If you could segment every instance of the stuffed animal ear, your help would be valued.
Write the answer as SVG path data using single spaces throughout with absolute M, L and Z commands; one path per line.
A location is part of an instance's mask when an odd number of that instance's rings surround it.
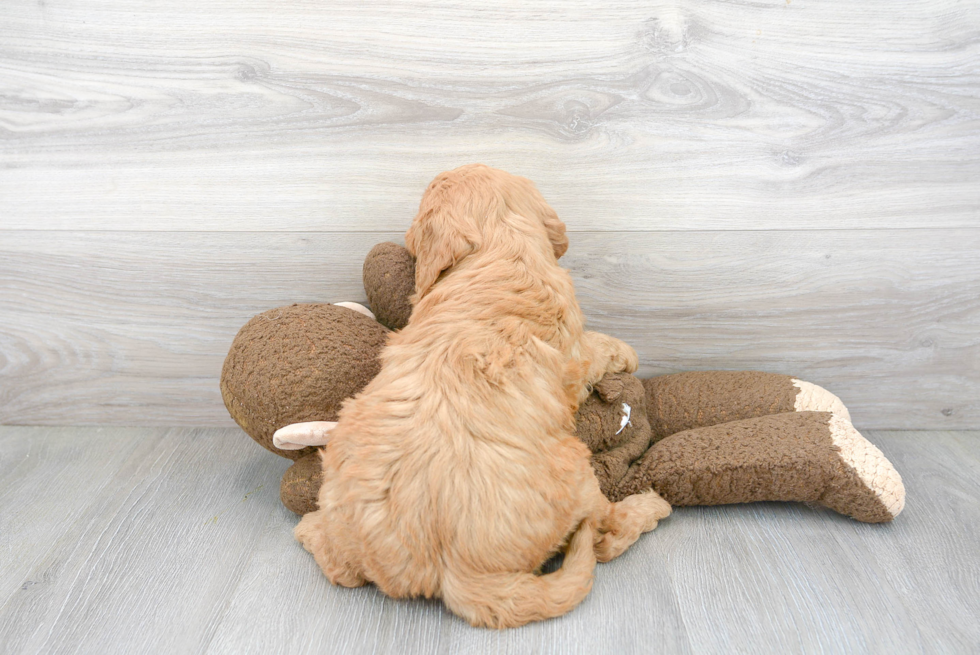
M 402 246 L 389 241 L 375 245 L 365 259 L 362 271 L 364 289 L 371 309 L 380 323 L 393 330 L 400 330 L 408 323 L 412 309 L 410 298 L 415 293 L 415 261 L 407 250 Z
M 300 516 L 318 509 L 318 495 L 323 479 L 322 462 L 320 450 L 316 450 L 293 462 L 292 466 L 282 475 L 280 486 L 280 499 L 284 506 L 295 514 Z
M 594 391 L 597 392 L 602 400 L 608 403 L 614 402 L 620 398 L 625 390 L 626 384 L 624 378 L 627 374 L 607 374 L 594 385 Z

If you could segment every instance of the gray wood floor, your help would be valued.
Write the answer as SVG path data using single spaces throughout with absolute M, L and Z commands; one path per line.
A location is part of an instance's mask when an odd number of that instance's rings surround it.
M 279 505 L 277 481 L 288 463 L 260 449 L 235 428 L 79 428 L 5 427 L 0 428 L 0 647 L 3 653 L 227 652 L 352 653 L 597 653 L 606 652 L 725 653 L 746 652 L 809 653 L 967 653 L 980 647 L 980 432 L 867 432 L 902 473 L 908 492 L 908 507 L 892 525 L 865 525 L 804 505 L 771 503 L 725 507 L 680 509 L 618 560 L 598 567 L 594 590 L 582 605 L 564 617 L 501 633 L 470 628 L 435 602 L 388 600 L 371 587 L 352 590 L 331 587 L 290 534 L 296 519 Z

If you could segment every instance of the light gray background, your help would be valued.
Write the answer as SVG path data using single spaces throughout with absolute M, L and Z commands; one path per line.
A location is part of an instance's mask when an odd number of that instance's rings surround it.
M 254 314 L 289 302 L 363 300 L 359 265 L 374 242 L 403 237 L 426 183 L 441 170 L 479 160 L 532 178 L 572 232 L 567 259 L 592 328 L 621 336 L 639 350 L 644 375 L 713 368 L 782 371 L 830 388 L 845 400 L 859 428 L 963 428 L 980 426 L 980 12 L 976 1 L 530 2 L 255 2 L 3 0 L 0 26 L 0 424 L 232 425 L 217 390 L 221 362 L 237 329 Z

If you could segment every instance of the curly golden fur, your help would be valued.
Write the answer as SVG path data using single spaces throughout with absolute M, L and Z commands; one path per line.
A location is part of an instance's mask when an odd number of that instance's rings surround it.
M 603 497 L 590 465 L 590 450 L 574 436 L 574 413 L 592 385 L 608 372 L 635 371 L 637 354 L 620 340 L 586 330 L 570 276 L 556 261 L 568 247 L 564 226 L 530 181 L 478 164 L 440 174 L 428 187 L 405 241 L 417 259 L 414 307 L 408 326 L 392 335 L 382 355 L 382 371 L 362 392 L 345 404 L 323 455 L 324 482 L 319 493 L 319 509 L 303 517 L 294 533 L 333 583 L 350 587 L 372 582 L 391 597 L 439 597 L 454 612 L 479 626 L 510 627 L 563 614 L 579 603 L 590 590 L 595 562 L 613 559 L 670 512 L 670 506 L 652 491 L 612 504 Z M 542 564 L 565 547 L 564 566 L 551 574 L 537 575 Z

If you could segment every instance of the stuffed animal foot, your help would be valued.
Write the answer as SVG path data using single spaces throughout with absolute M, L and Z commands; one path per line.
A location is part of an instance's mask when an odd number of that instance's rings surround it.
M 308 454 L 294 462 L 287 470 L 282 477 L 280 487 L 280 495 L 281 501 L 286 508 L 298 515 L 304 515 L 317 509 L 317 501 L 319 490 L 323 480 L 322 463 L 320 453 L 316 451 Z
M 712 505 L 761 501 L 798 501 L 822 505 L 863 522 L 886 522 L 896 517 L 903 509 L 905 493 L 901 478 L 879 449 L 868 441 L 842 416 L 829 412 L 800 411 L 764 416 L 683 431 L 663 439 L 650 448 L 619 483 L 615 495 L 621 496 L 652 487 L 673 505 Z

